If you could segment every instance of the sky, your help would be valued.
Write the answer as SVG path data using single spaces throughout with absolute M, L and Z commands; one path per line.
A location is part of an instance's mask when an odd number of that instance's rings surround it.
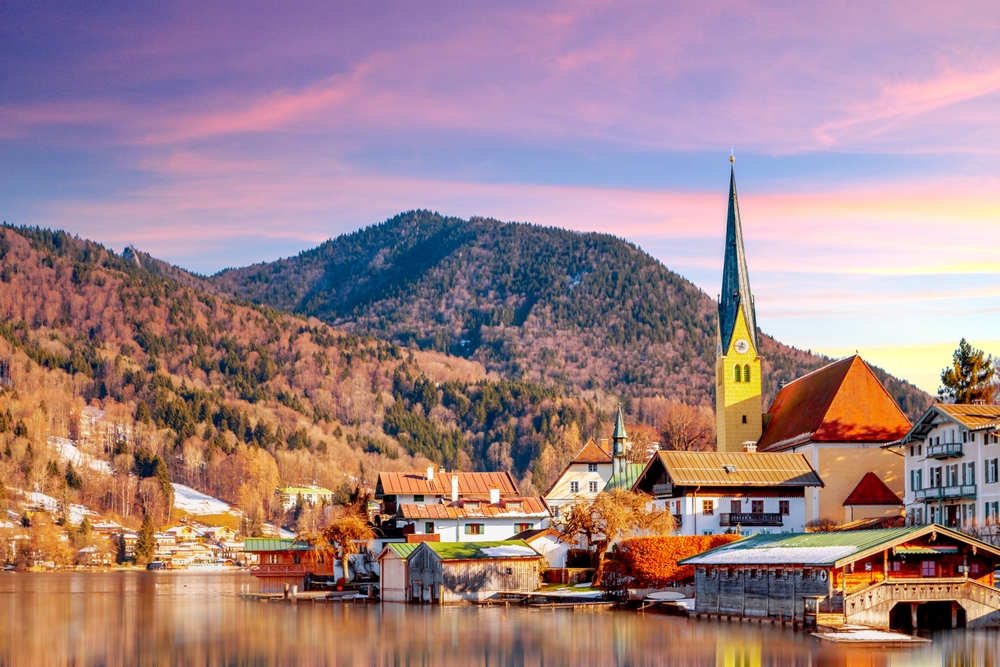
M 120 250 L 129 244 L 201 274 L 295 254 L 330 238 L 420 207 L 466 218 L 475 215 L 614 234 L 638 245 L 714 297 L 720 287 L 730 156 L 734 152 L 746 248 L 759 325 L 784 343 L 838 357 L 855 353 L 932 393 L 960 338 L 1000 355 L 1000 2 L 728 3 L 490 1 L 285 2 L 1 3 L 0 17 L 0 218 L 12 224 L 60 228 Z

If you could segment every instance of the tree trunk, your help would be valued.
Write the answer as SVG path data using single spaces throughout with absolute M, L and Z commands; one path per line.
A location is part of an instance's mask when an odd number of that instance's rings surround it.
M 593 579 L 592 586 L 596 588 L 600 586 L 603 578 L 606 559 L 607 543 L 600 543 L 598 546 L 598 565 Z
M 346 554 L 342 557 L 341 562 L 343 570 L 343 577 L 346 583 L 350 581 L 349 562 L 349 554 Z

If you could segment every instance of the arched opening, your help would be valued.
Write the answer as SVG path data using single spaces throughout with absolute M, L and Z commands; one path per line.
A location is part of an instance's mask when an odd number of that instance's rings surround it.
M 889 629 L 910 633 L 917 631 L 928 631 L 958 628 L 964 628 L 966 624 L 966 613 L 964 609 L 959 603 L 951 601 L 935 601 L 923 603 L 898 603 L 889 611 Z M 913 624 L 913 609 L 916 605 L 916 628 Z
M 743 382 L 749 383 L 751 380 L 751 372 L 750 367 L 748 364 L 744 366 L 744 370 L 743 374 L 744 378 Z
M 740 383 L 742 378 L 740 365 L 737 364 L 734 369 L 734 378 L 735 382 Z

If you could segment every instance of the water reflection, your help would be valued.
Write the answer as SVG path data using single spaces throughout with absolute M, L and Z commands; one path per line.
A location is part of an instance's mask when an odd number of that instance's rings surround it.
M 863 649 L 821 644 L 809 635 L 769 627 L 693 621 L 651 614 L 460 608 L 432 609 L 400 605 L 281 604 L 248 602 L 237 598 L 241 586 L 253 580 L 239 574 L 138 572 L 120 573 L 0 574 L 0 665 L 100 664 L 105 665 L 246 665 L 250 664 L 399 666 L 478 665 L 485 667 L 610 665 L 624 667 L 655 665 L 730 667 L 806 666 L 810 667 L 993 666 L 1000 635 L 994 631 L 966 631 L 936 634 L 931 645 L 914 649 Z

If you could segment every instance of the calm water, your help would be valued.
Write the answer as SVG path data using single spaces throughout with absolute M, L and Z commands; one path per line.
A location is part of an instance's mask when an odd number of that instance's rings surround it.
M 713 623 L 626 612 L 570 612 L 461 608 L 432 609 L 401 605 L 279 604 L 244 601 L 237 596 L 241 586 L 254 580 L 243 573 L 108 573 L 0 574 L 0 665 L 351 665 L 380 666 L 479 665 L 485 666 L 680 665 L 755 667 L 786 665 L 859 667 L 921 665 L 948 666 L 994 665 L 993 655 L 1000 647 L 1000 631 L 964 631 L 935 634 L 931 645 L 914 649 L 886 650 L 844 649 L 789 630 Z

